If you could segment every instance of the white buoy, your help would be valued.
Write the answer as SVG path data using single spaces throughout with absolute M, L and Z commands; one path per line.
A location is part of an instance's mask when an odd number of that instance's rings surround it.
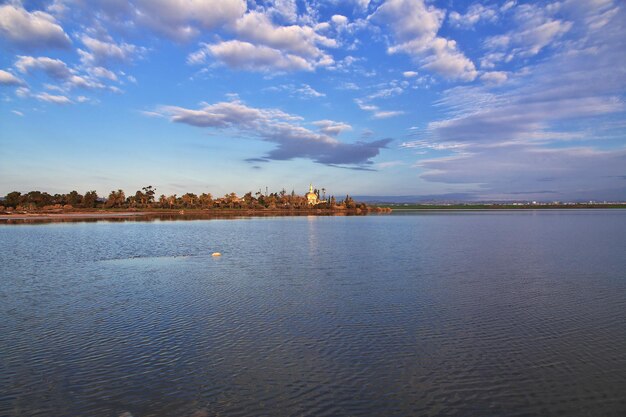
M 214 257 L 218 257 L 221 256 L 221 253 L 219 252 L 216 252 L 212 253 L 213 258 Z

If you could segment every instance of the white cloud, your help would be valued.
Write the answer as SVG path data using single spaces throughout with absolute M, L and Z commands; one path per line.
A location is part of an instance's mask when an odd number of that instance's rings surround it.
M 402 94 L 404 92 L 403 88 L 402 88 L 398 86 L 390 86 L 392 87 L 383 88 L 379 90 L 374 93 L 367 96 L 367 100 L 372 100 L 380 98 L 388 98 Z
M 238 39 L 277 49 L 284 53 L 293 54 L 305 58 L 315 65 L 329 65 L 333 63 L 332 58 L 321 50 L 318 45 L 329 47 L 336 47 L 336 41 L 316 33 L 312 27 L 295 25 L 287 26 L 277 26 L 272 23 L 267 15 L 259 12 L 249 12 L 235 22 L 235 30 Z
M 487 86 L 457 87 L 446 90 L 437 105 L 448 117 L 428 124 L 426 131 L 416 133 L 417 140 L 405 144 L 407 148 L 422 148 L 444 150 L 457 155 L 418 162 L 426 171 L 421 177 L 427 180 L 453 184 L 482 185 L 478 191 L 488 196 L 503 195 L 510 199 L 514 195 L 551 195 L 558 200 L 584 195 L 623 196 L 626 159 L 622 131 L 610 131 L 612 122 L 622 129 L 626 108 L 622 95 L 626 88 L 626 72 L 623 55 L 626 33 L 622 23 L 625 11 L 620 11 L 619 15 L 608 21 L 604 27 L 589 36 L 586 28 L 571 35 L 553 56 L 535 63 L 530 63 L 509 82 L 506 90 L 490 88 L 492 83 L 502 82 L 509 74 L 496 71 L 482 73 L 481 79 Z M 590 148 L 597 140 L 602 140 L 602 150 Z M 593 12 L 584 12 L 582 19 L 592 19 Z M 600 9 L 594 12 L 599 16 L 607 11 Z
M 206 104 L 201 108 L 196 110 L 173 106 L 162 106 L 155 112 L 171 119 L 171 121 L 201 127 L 232 130 L 241 134 L 245 134 L 278 145 L 263 158 L 270 160 L 287 160 L 295 158 L 303 158 L 310 159 L 315 162 L 333 166 L 340 165 L 360 166 L 372 164 L 371 159 L 379 154 L 381 148 L 385 147 L 389 141 L 387 139 L 369 142 L 342 143 L 329 134 L 314 132 L 300 125 L 301 117 L 292 115 L 276 109 L 264 109 L 250 107 L 239 101 L 235 101 Z M 332 126 L 322 121 L 328 127 Z
M 30 89 L 26 87 L 18 87 L 15 91 L 16 96 L 20 98 L 25 98 L 30 96 Z
M 264 91 L 281 92 L 287 92 L 292 96 L 304 99 L 324 97 L 327 95 L 316 90 L 308 84 L 302 84 L 299 86 L 292 84 L 284 84 L 270 87 L 263 89 Z M 239 97 L 232 97 L 235 98 Z
M 467 10 L 465 14 L 461 14 L 455 11 L 449 13 L 449 21 L 452 26 L 467 29 L 471 28 L 481 21 L 494 22 L 498 20 L 498 8 L 494 5 L 488 5 L 486 6 L 479 3 L 470 6 Z
M 480 78 L 483 82 L 485 82 L 489 84 L 497 84 L 495 85 L 501 84 L 507 81 L 508 77 L 507 73 L 502 71 L 493 71 L 489 72 L 486 72 L 481 75 Z
M 572 28 L 572 22 L 557 19 L 552 16 L 555 10 L 549 5 L 543 8 L 537 5 L 529 4 L 524 4 L 516 7 L 514 14 L 514 21 L 518 28 L 501 35 L 498 35 L 487 38 L 484 43 L 486 48 L 491 51 L 492 58 L 498 57 L 492 52 L 505 52 L 508 60 L 517 57 L 523 58 L 533 56 L 537 54 L 543 49 L 547 47 L 566 33 Z M 487 62 L 493 62 L 493 59 L 491 59 Z M 504 53 L 501 57 L 505 57 Z
M 15 86 L 21 86 L 25 85 L 25 82 L 11 73 L 3 70 L 0 70 L 0 85 Z
M 60 95 L 51 95 L 47 93 L 41 93 L 36 95 L 35 94 L 35 98 L 41 101 L 57 104 L 65 105 L 66 104 L 71 104 L 72 102 L 68 97 Z
M 505 62 L 509 62 L 512 57 L 511 55 L 507 55 L 503 53 L 499 52 L 487 53 L 480 61 L 481 68 L 487 69 L 491 69 L 495 67 L 497 63 L 504 61 Z
M 399 116 L 405 114 L 405 112 L 403 111 L 388 111 L 376 110 L 378 111 L 374 111 L 373 117 L 376 119 L 384 119 Z
M 327 95 L 314 89 L 310 86 L 304 83 L 301 87 L 295 90 L 296 92 L 305 97 L 309 97 L 313 98 L 324 97 Z
M 72 73 L 65 63 L 62 60 L 46 57 L 18 56 L 18 60 L 16 61 L 15 66 L 21 73 L 29 73 L 35 70 L 40 70 L 46 73 L 49 77 L 61 80 L 65 80 L 71 77 Z
M 322 120 L 311 123 L 318 127 L 321 132 L 330 136 L 336 136 L 345 131 L 352 130 L 352 126 L 348 124 L 340 122 L 329 120 Z
M 407 78 L 412 78 L 417 76 L 418 74 L 418 72 L 414 71 L 404 71 L 403 74 L 404 77 Z
M 411 0 L 387 0 L 368 18 L 373 21 L 388 24 L 394 34 L 398 43 L 390 48 L 391 52 L 403 51 L 410 52 L 420 52 L 427 49 L 439 30 L 445 16 L 445 11 L 438 9 L 431 5 L 427 6 L 423 0 L 409 1 Z
M 83 63 L 90 66 L 100 66 L 109 64 L 113 62 L 129 62 L 146 52 L 146 48 L 136 46 L 136 45 L 125 43 L 116 43 L 109 40 L 102 40 L 96 39 L 87 35 L 82 35 L 80 39 L 85 46 L 87 47 L 88 51 L 78 50 Z
M 381 110 L 378 106 L 367 103 L 360 99 L 355 99 L 355 102 L 361 110 L 367 111 L 372 113 L 372 117 L 376 119 L 384 119 L 401 115 L 405 114 L 405 111 L 387 110 Z
M 292 54 L 284 53 L 279 50 L 264 46 L 236 40 L 232 40 L 209 45 L 204 45 L 202 49 L 189 56 L 188 62 L 193 63 L 199 63 L 205 61 L 207 56 L 212 56 L 223 63 L 232 68 L 253 71 L 261 71 L 265 72 L 276 71 L 288 72 L 293 71 L 311 71 L 315 68 L 313 64 L 300 56 Z
M 244 14 L 247 8 L 246 0 L 222 0 L 216 1 L 196 0 L 192 1 L 174 0 L 138 0 L 134 3 L 137 8 L 137 21 L 146 25 L 174 39 L 181 41 L 188 40 L 200 34 L 199 28 L 209 31 L 232 23 Z
M 86 70 L 95 77 L 107 79 L 111 81 L 118 81 L 118 78 L 115 73 L 103 67 L 91 67 Z
M 440 74 L 449 79 L 458 79 L 466 81 L 471 81 L 475 79 L 478 73 L 477 72 L 474 63 L 458 50 L 455 41 L 438 37 L 433 40 L 431 47 L 433 53 L 423 59 L 423 67 Z
M 276 14 L 276 9 L 271 8 L 264 11 L 258 10 L 249 12 L 237 19 L 229 28 L 236 38 L 211 44 L 202 44 L 202 48 L 188 56 L 187 62 L 191 64 L 205 63 L 209 55 L 231 67 L 252 71 L 270 72 L 274 70 L 283 72 L 290 71 L 311 71 L 318 67 L 330 67 L 335 63 L 332 57 L 321 48 L 336 47 L 337 43 L 335 40 L 319 34 L 313 27 L 305 24 L 296 24 L 285 26 L 276 25 L 271 20 L 271 16 Z
M 43 71 L 51 78 L 64 82 L 66 87 L 76 87 L 92 89 L 95 88 L 105 88 L 105 85 L 96 80 L 88 76 L 77 75 L 74 70 L 70 69 L 62 60 L 46 57 L 19 56 L 14 66 L 22 73 L 31 73 L 35 70 Z M 57 88 L 62 90 L 59 86 Z
M 333 15 L 331 18 L 331 20 L 335 25 L 340 26 L 346 26 L 348 22 L 348 18 L 346 16 L 340 15 Z
M 267 13 L 279 19 L 289 23 L 293 23 L 296 22 L 298 16 L 297 9 L 297 5 L 295 0 L 274 0 L 272 6 L 267 9 Z
M 408 0 L 386 0 L 369 18 L 370 20 L 387 25 L 394 35 L 395 43 L 388 48 L 389 53 L 397 53 L 401 52 L 409 54 L 424 67 L 442 75 L 447 78 L 468 81 L 474 80 L 478 74 L 472 61 L 467 58 L 457 47 L 456 42 L 437 36 L 446 12 L 431 5 L 426 5 L 423 0 L 412 1 Z
M 41 11 L 29 12 L 22 7 L 17 4 L 8 4 L 0 6 L 0 34 L 7 40 L 17 46 L 29 49 L 32 48 L 63 48 L 68 47 L 71 43 L 70 39 L 63 29 L 52 15 Z
M 97 81 L 93 80 L 89 78 L 76 75 L 72 75 L 67 81 L 68 84 L 74 87 L 77 87 L 89 89 L 93 89 L 95 88 L 100 89 L 105 88 L 105 85 Z
M 12 110 L 11 112 L 16 115 L 21 117 L 25 116 L 23 115 L 25 114 L 20 111 L 16 110 Z

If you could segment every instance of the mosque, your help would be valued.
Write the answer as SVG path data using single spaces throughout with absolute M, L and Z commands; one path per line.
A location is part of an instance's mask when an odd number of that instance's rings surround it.
M 314 190 L 312 184 L 310 184 L 309 191 L 305 196 L 309 205 L 315 205 L 319 203 L 323 203 L 327 201 L 324 200 L 320 200 L 319 196 L 319 192 L 318 190 Z

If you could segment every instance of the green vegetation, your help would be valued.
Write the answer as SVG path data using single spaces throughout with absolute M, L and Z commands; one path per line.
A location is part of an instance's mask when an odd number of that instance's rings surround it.
M 75 191 L 65 194 L 51 194 L 39 191 L 32 191 L 25 194 L 15 191 L 6 195 L 3 201 L 0 201 L 0 211 L 13 212 L 54 212 L 91 209 L 156 211 L 171 210 L 256 210 L 301 211 L 319 210 L 332 211 L 349 211 L 358 213 L 372 211 L 392 211 L 388 209 L 371 208 L 364 203 L 355 202 L 349 195 L 339 202 L 333 195 L 327 199 L 321 200 L 319 190 L 314 191 L 319 202 L 315 204 L 310 204 L 305 196 L 297 195 L 294 191 L 287 193 L 284 189 L 279 192 L 264 194 L 259 191 L 255 193 L 249 192 L 240 197 L 233 192 L 222 197 L 214 198 L 211 193 L 203 193 L 199 195 L 190 192 L 179 196 L 175 194 L 169 196 L 164 194 L 157 196 L 156 189 L 152 186 L 146 186 L 129 196 L 121 189 L 111 191 L 106 198 L 100 198 L 95 191 L 89 191 L 82 195 Z M 322 189 L 324 198 L 327 190 Z

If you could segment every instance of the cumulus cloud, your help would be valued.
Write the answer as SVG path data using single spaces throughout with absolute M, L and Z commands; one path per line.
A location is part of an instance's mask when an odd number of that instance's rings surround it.
M 247 6 L 245 0 L 194 1 L 168 0 L 137 0 L 135 4 L 137 8 L 137 21 L 148 26 L 157 31 L 176 40 L 185 41 L 197 36 L 200 32 L 199 28 L 206 30 L 213 30 L 225 25 L 231 24 L 245 13 Z
M 190 109 L 174 106 L 164 106 L 157 109 L 157 113 L 169 118 L 173 122 L 208 128 L 225 129 L 259 138 L 264 141 L 276 144 L 276 148 L 270 151 L 264 158 L 271 160 L 288 160 L 296 158 L 306 158 L 318 163 L 330 165 L 347 165 L 358 166 L 372 163 L 371 159 L 378 155 L 381 149 L 387 145 L 390 140 L 386 139 L 370 142 L 343 143 L 326 133 L 312 131 L 300 125 L 301 117 L 295 116 L 276 109 L 266 109 L 250 107 L 239 101 L 235 101 L 206 104 L 199 109 Z M 324 125 L 332 129 L 331 125 L 323 121 Z
M 59 81 L 63 81 L 66 87 L 75 87 L 92 89 L 97 88 L 102 89 L 106 86 L 88 76 L 77 75 L 74 70 L 70 69 L 62 60 L 46 57 L 19 56 L 14 66 L 22 73 L 29 74 L 35 71 L 41 71 L 51 78 Z M 52 86 L 57 89 L 64 90 L 57 86 Z
M 298 15 L 296 0 L 274 0 L 273 5 L 267 9 L 267 13 L 274 16 L 280 20 L 290 23 L 296 22 Z
M 47 13 L 40 11 L 29 12 L 17 4 L 0 5 L 0 33 L 5 40 L 19 47 L 28 49 L 35 48 L 65 48 L 70 46 L 71 40 L 53 16 Z
M 97 39 L 87 35 L 82 35 L 80 39 L 88 51 L 80 49 L 78 51 L 81 56 L 81 61 L 85 64 L 91 66 L 101 66 L 116 62 L 129 62 L 146 52 L 146 48 L 136 46 L 136 45 L 125 43 L 116 43 L 109 39 L 105 40 Z
M 25 82 L 11 73 L 3 70 L 0 70 L 0 85 L 13 86 L 21 86 L 25 85 Z
M 16 61 L 15 66 L 21 73 L 29 73 L 36 69 L 44 72 L 50 77 L 60 80 L 65 80 L 71 77 L 72 73 L 65 63 L 62 60 L 46 57 L 18 56 L 18 60 Z
M 232 40 L 211 44 L 206 44 L 198 51 L 188 57 L 188 63 L 198 63 L 205 62 L 208 56 L 212 56 L 219 61 L 232 68 L 244 70 L 265 72 L 276 71 L 288 72 L 301 70 L 308 71 L 312 71 L 314 67 L 312 63 L 301 57 L 293 54 L 284 53 L 279 50 L 264 46 L 236 40 Z
M 329 46 L 334 46 L 334 41 L 318 34 L 310 26 L 289 25 L 291 26 L 280 26 L 274 25 L 266 14 L 252 11 L 246 14 L 235 22 L 235 31 L 239 39 L 262 44 L 267 46 L 303 56 L 314 57 L 322 55 L 321 51 L 316 44 L 319 43 Z
M 253 11 L 244 15 L 234 23 L 233 30 L 238 39 L 216 43 L 210 45 L 204 44 L 202 48 L 188 57 L 188 63 L 201 63 L 211 56 L 231 67 L 253 71 L 267 71 L 274 70 L 283 71 L 312 70 L 319 66 L 328 66 L 334 63 L 332 57 L 323 51 L 319 46 L 332 47 L 337 46 L 334 40 L 318 34 L 311 26 L 302 25 L 278 26 L 272 23 L 269 16 L 265 13 Z
M 390 28 L 396 42 L 387 49 L 390 54 L 402 52 L 410 55 L 425 68 L 435 72 L 447 78 L 468 81 L 474 80 L 478 74 L 472 61 L 459 50 L 455 41 L 436 36 L 445 16 L 445 11 L 437 8 L 432 5 L 426 5 L 423 0 L 412 1 L 408 0 L 387 0 L 368 18 L 372 21 L 383 24 Z
M 331 18 L 331 20 L 335 25 L 340 26 L 346 26 L 348 22 L 349 21 L 347 17 L 342 15 L 333 15 Z

